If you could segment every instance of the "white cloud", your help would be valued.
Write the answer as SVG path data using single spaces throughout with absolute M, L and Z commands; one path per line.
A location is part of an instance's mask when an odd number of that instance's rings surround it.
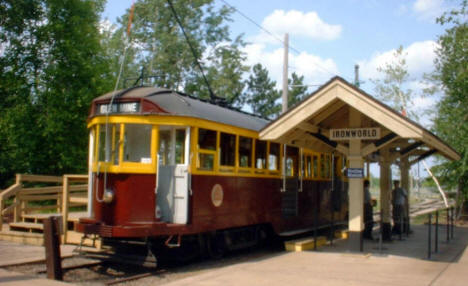
M 117 30 L 117 26 L 111 22 L 107 19 L 106 19 L 99 21 L 99 31 L 101 34 L 106 33 L 113 33 Z
M 445 9 L 444 5 L 443 0 L 417 0 L 413 5 L 413 11 L 417 14 L 418 14 L 420 18 L 425 19 L 431 20 L 441 15 Z
M 300 11 L 294 10 L 287 11 L 281 10 L 275 10 L 263 20 L 262 25 L 265 29 L 274 34 L 278 38 L 283 39 L 284 33 L 289 33 L 291 36 L 302 37 L 318 40 L 332 40 L 336 39 L 340 36 L 342 29 L 341 25 L 332 25 L 325 22 L 319 17 L 317 13 L 313 11 L 305 13 Z M 274 38 L 262 31 L 256 38 L 255 42 L 270 42 L 275 40 Z
M 338 74 L 338 69 L 336 64 L 332 58 L 324 59 L 316 55 L 310 54 L 306 52 L 302 52 L 298 55 L 290 53 L 289 56 L 289 75 L 295 72 L 299 75 L 304 75 L 304 84 L 322 84 L 329 80 L 333 75 Z M 271 79 L 276 81 L 277 85 L 277 88 L 281 88 L 282 79 L 283 57 L 283 49 L 279 48 L 271 51 L 267 51 L 265 44 L 252 44 L 246 46 L 244 50 L 247 55 L 247 64 L 252 66 L 258 63 L 260 63 L 267 68 Z
M 423 73 L 430 73 L 433 69 L 433 63 L 436 56 L 435 51 L 438 45 L 435 41 L 424 41 L 422 42 L 416 42 L 404 49 L 403 53 L 406 54 L 406 63 L 410 77 L 419 77 L 423 75 Z M 382 52 L 376 52 L 370 59 L 366 60 L 358 61 L 362 78 L 367 79 L 377 79 L 382 77 L 382 74 L 377 71 L 377 67 L 384 67 L 386 63 L 390 63 L 394 60 L 394 55 L 395 49 Z

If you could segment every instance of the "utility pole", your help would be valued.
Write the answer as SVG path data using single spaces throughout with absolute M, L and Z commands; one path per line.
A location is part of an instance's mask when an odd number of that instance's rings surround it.
M 360 87 L 359 76 L 359 66 L 357 63 L 354 68 L 355 68 L 355 81 L 354 85 L 359 88 Z
M 283 114 L 287 111 L 288 107 L 288 65 L 289 43 L 289 37 L 287 32 L 284 37 L 284 51 L 283 74 L 283 79 L 282 102 L 282 112 Z M 283 184 L 282 191 L 286 193 L 286 166 L 287 150 L 287 146 L 285 143 L 283 146 L 282 175 L 283 173 Z
M 282 101 L 282 113 L 286 112 L 288 108 L 288 64 L 289 44 L 289 37 L 287 32 L 284 37 L 284 52 L 283 73 L 283 80 Z

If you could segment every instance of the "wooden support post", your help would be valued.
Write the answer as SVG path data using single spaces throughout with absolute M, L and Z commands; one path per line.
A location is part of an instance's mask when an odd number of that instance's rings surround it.
M 5 206 L 4 207 L 4 202 L 2 197 L 0 197 L 0 231 L 2 231 L 3 223 L 3 213 L 2 213 Z
M 20 221 L 21 211 L 21 202 L 19 198 L 21 191 L 21 187 L 20 189 L 16 191 L 16 194 L 13 200 L 13 204 L 15 204 L 14 210 L 13 221 L 16 222 Z M 22 179 L 22 175 L 20 174 L 16 174 L 16 183 L 20 185 L 21 186 Z
M 349 178 L 349 251 L 363 251 L 363 241 L 364 219 L 363 220 L 364 212 L 363 213 L 364 206 L 363 178 Z M 364 161 L 361 154 L 361 140 L 349 140 L 349 148 L 350 154 L 348 157 L 350 168 L 357 168 L 364 169 Z M 361 114 L 356 110 L 350 107 L 349 119 L 350 127 L 360 127 L 361 121 Z
M 438 210 L 436 210 L 435 215 L 435 245 L 434 252 L 437 253 L 438 253 L 438 235 L 439 219 L 439 214 Z
M 404 221 L 402 225 L 401 226 L 402 230 L 400 231 L 405 231 L 408 235 L 410 231 L 409 227 L 410 227 L 409 215 L 410 203 L 410 192 L 411 194 L 410 186 L 410 182 L 409 171 L 410 167 L 407 156 L 401 158 L 400 165 L 401 183 L 401 187 L 407 191 L 407 201 L 405 205 L 405 212 Z
M 379 160 L 380 168 L 380 202 L 381 210 L 382 232 L 382 239 L 385 241 L 391 241 L 391 212 L 390 208 L 391 196 L 391 166 L 389 150 L 388 148 L 385 148 L 380 151 L 380 162 Z
M 63 243 L 65 244 L 67 241 L 68 220 L 69 199 L 69 177 L 66 175 L 64 175 L 63 178 L 62 200 L 62 218 L 63 226 L 62 224 L 63 230 Z
M 46 258 L 47 274 L 47 279 L 62 280 L 63 278 L 62 269 L 61 265 L 60 244 L 60 233 L 58 217 L 52 216 L 44 220 L 44 241 Z
M 428 249 L 427 255 L 428 259 L 431 259 L 431 249 L 432 251 L 431 242 L 431 224 L 432 224 L 431 220 L 432 214 L 429 213 L 428 216 L 428 246 L 427 251 Z
M 14 222 L 18 222 L 20 221 L 21 209 L 21 202 L 19 198 L 19 193 L 14 197 L 13 202 L 14 206 L 15 205 L 14 209 L 14 213 L 13 220 Z

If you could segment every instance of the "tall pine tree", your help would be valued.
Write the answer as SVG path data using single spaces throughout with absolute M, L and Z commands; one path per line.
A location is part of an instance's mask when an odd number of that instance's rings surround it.
M 268 70 L 259 63 L 252 67 L 252 73 L 246 82 L 247 88 L 246 94 L 245 96 L 246 102 L 251 108 L 253 113 L 266 118 L 273 119 L 277 116 L 281 110 L 281 106 L 276 102 L 280 97 L 279 91 L 275 89 L 276 83 L 269 78 Z

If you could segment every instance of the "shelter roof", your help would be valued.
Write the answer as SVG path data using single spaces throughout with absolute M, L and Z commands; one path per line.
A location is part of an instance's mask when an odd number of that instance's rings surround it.
M 337 150 L 345 154 L 348 146 L 346 142 L 330 140 L 330 130 L 351 128 L 349 114 L 351 109 L 357 110 L 361 116 L 361 128 L 380 128 L 381 138 L 376 140 L 363 140 L 363 155 L 371 157 L 381 148 L 387 145 L 391 147 L 394 154 L 398 156 L 417 156 L 418 161 L 434 153 L 439 153 L 451 160 L 457 160 L 461 157 L 457 152 L 437 136 L 414 121 L 402 115 L 340 77 L 336 76 L 330 80 L 309 96 L 304 99 L 279 117 L 260 130 L 260 138 L 264 140 L 270 140 L 302 147 L 330 151 Z

